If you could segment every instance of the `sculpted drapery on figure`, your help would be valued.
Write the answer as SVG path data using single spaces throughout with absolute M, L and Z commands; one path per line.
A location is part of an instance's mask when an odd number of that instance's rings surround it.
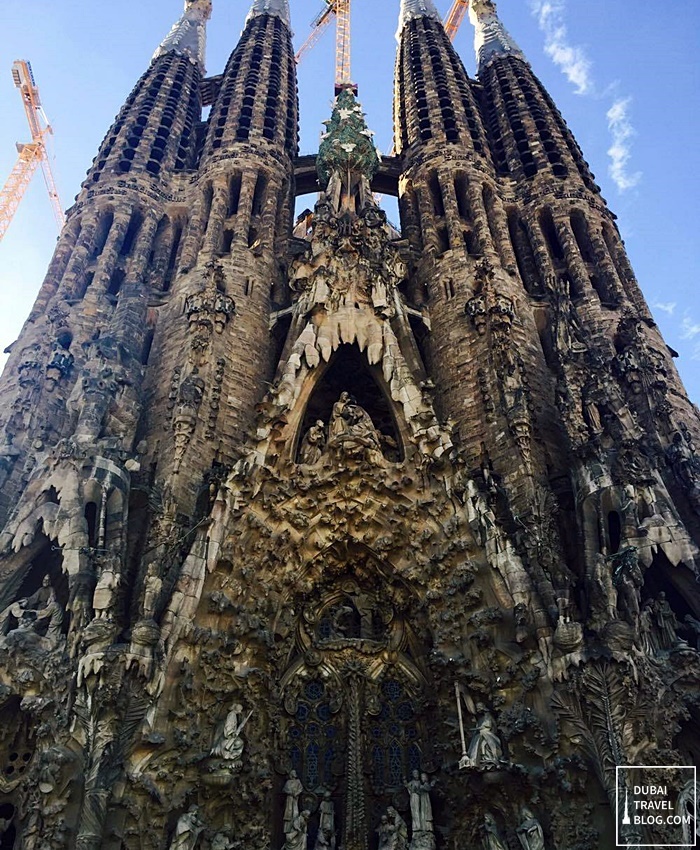
M 169 850 L 194 850 L 197 844 L 197 839 L 204 828 L 204 824 L 200 818 L 198 807 L 193 805 L 187 812 L 180 816 L 175 831 Z
M 503 756 L 502 746 L 496 731 L 496 726 L 493 716 L 486 710 L 476 729 L 469 746 L 468 755 L 472 767 L 477 767 L 498 764 Z
M 409 794 L 413 833 L 433 831 L 433 820 L 432 807 L 430 799 L 430 791 L 432 786 L 425 773 L 420 774 L 418 770 L 414 770 L 411 779 L 405 784 Z
M 283 792 L 286 796 L 286 800 L 283 820 L 285 836 L 291 833 L 294 827 L 294 823 L 299 813 L 299 799 L 304 789 L 301 780 L 298 778 L 296 770 L 291 770 L 288 779 L 283 788 Z
M 251 714 L 242 720 L 243 707 L 239 704 L 235 704 L 229 712 L 218 732 L 216 740 L 212 749 L 212 755 L 231 761 L 238 761 L 242 755 L 245 744 L 241 734 Z
M 544 837 L 542 827 L 532 811 L 524 805 L 521 810 L 521 821 L 516 831 L 523 850 L 545 850 Z
M 293 819 L 288 831 L 285 832 L 286 839 L 284 847 L 284 850 L 307 850 L 307 840 L 308 822 L 310 815 L 309 810 L 304 810 Z

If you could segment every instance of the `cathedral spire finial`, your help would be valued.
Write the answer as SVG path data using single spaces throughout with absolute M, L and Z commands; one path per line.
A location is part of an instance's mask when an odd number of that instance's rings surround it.
M 253 4 L 249 13 L 246 23 L 252 18 L 259 15 L 267 14 L 279 17 L 288 28 L 291 29 L 290 13 L 288 0 L 254 0 Z
M 169 53 L 174 53 L 187 56 L 204 74 L 205 68 L 206 36 L 206 24 L 212 14 L 212 0 L 185 0 L 184 12 L 154 54 L 153 60 Z
M 427 17 L 440 21 L 442 20 L 432 0 L 401 0 L 401 4 L 397 37 L 412 18 Z
M 524 60 L 524 55 L 501 22 L 498 16 L 494 0 L 471 0 L 469 7 L 469 16 L 475 28 L 475 49 L 478 65 L 478 70 L 481 71 L 494 58 L 507 55 L 514 56 Z

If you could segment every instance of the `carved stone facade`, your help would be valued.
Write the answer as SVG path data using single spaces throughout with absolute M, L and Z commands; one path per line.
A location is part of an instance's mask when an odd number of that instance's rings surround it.
M 287 1 L 256 0 L 223 76 L 203 79 L 203 47 L 209 0 L 187 0 L 185 11 L 109 131 L 60 238 L 49 272 L 0 384 L 0 850 L 327 850 L 449 850 L 453 848 L 594 850 L 615 845 L 615 767 L 626 764 L 691 765 L 700 759 L 697 683 L 700 672 L 700 423 L 641 296 L 611 215 L 565 123 L 487 0 L 471 0 L 479 54 L 478 83 L 467 76 L 429 0 L 402 2 L 396 81 L 396 159 L 382 163 L 352 90 L 339 93 L 316 160 L 318 200 L 294 225 L 291 203 L 308 166 L 296 158 L 297 104 Z M 402 232 L 389 225 L 372 192 L 397 172 Z M 688 829 L 655 826 L 627 831 L 627 844 L 680 843 Z M 692 807 L 693 785 L 680 783 L 679 812 Z M 214 104 L 203 135 L 197 132 L 203 97 Z

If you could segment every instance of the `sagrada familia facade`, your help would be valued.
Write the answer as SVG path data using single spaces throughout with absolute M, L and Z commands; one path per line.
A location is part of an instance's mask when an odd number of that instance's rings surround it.
M 700 416 L 687 397 L 630 266 L 616 223 L 566 123 L 488 0 L 471 0 L 479 70 L 470 78 L 448 39 L 431 0 L 401 0 L 395 84 L 395 155 L 380 159 L 352 87 L 340 88 L 317 155 L 298 157 L 295 67 L 287 0 L 256 0 L 223 74 L 205 78 L 202 60 L 211 0 L 189 0 L 109 130 L 71 210 L 33 310 L 12 350 L 0 386 L 0 849 L 11 850 L 590 850 L 694 841 L 693 817 L 645 825 L 620 815 L 620 792 L 631 795 L 638 775 L 676 789 L 676 812 L 694 815 L 696 787 L 682 768 L 700 761 Z M 373 193 L 398 195 L 401 231 L 389 224 Z M 294 196 L 315 191 L 316 206 L 294 219 Z

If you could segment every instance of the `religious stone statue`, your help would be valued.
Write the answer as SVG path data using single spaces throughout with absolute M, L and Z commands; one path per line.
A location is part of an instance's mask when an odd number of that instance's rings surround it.
M 372 452 L 375 458 L 381 455 L 381 442 L 379 434 L 369 415 L 355 400 L 349 393 L 343 392 L 333 407 L 329 429 L 328 445 L 352 456 L 367 455 Z
M 484 816 L 484 827 L 483 850 L 506 850 L 506 846 L 501 837 L 494 817 L 488 811 Z
M 379 835 L 379 850 L 407 850 L 408 846 L 408 829 L 404 820 L 394 807 L 389 806 L 386 815 L 382 816 L 380 825 L 377 831 Z
M 325 849 L 335 850 L 336 844 L 335 815 L 334 806 L 330 791 L 325 791 L 319 807 L 319 826 L 315 846 L 315 850 L 327 850 Z
M 617 590 L 618 600 L 618 607 L 630 624 L 635 625 L 640 612 L 640 591 L 644 581 L 644 577 L 639 565 L 637 550 L 633 547 L 629 547 L 613 555 L 613 582 Z
M 143 612 L 144 618 L 149 619 L 154 617 L 155 610 L 162 588 L 162 580 L 158 574 L 158 569 L 157 565 L 154 561 L 149 567 L 144 582 L 144 591 Z
M 520 843 L 525 850 L 545 850 L 544 837 L 542 828 L 539 822 L 531 810 L 524 805 L 521 810 L 521 822 L 516 830 Z
M 304 810 L 294 818 L 288 830 L 284 830 L 286 839 L 284 846 L 284 850 L 307 850 L 307 840 L 308 822 L 310 815 L 309 810 Z
M 52 646 L 56 645 L 62 635 L 60 630 L 63 620 L 63 611 L 57 600 L 48 575 L 42 579 L 42 586 L 30 597 L 21 599 L 11 605 L 0 614 L 0 637 L 7 629 L 8 633 L 8 643 L 18 645 L 25 645 L 36 642 L 40 639 L 38 627 L 47 621 L 45 636 Z M 18 622 L 16 628 L 10 629 L 11 618 L 15 618 Z
M 295 770 L 291 770 L 288 779 L 283 788 L 283 792 L 286 796 L 286 800 L 283 820 L 285 836 L 291 831 L 295 820 L 299 814 L 299 798 L 304 789 L 302 783 L 299 779 Z
M 325 426 L 322 420 L 317 420 L 313 426 L 310 427 L 302 441 L 299 453 L 299 463 L 311 465 L 317 463 L 321 458 L 325 444 Z
M 660 592 L 658 597 L 653 604 L 653 608 L 661 639 L 662 648 L 668 649 L 674 646 L 678 641 L 676 630 L 678 625 L 675 615 L 668 602 L 664 592 Z
M 501 742 L 496 732 L 496 725 L 493 717 L 489 711 L 485 711 L 483 716 L 475 731 L 468 750 L 468 756 L 471 766 L 476 767 L 496 765 L 502 760 L 503 754 Z
M 433 832 L 433 821 L 432 808 L 429 793 L 433 786 L 425 773 L 419 774 L 419 770 L 414 770 L 411 778 L 405 785 L 409 793 L 412 824 L 413 838 L 419 832 Z
M 170 850 L 193 850 L 196 846 L 198 837 L 204 828 L 204 824 L 200 819 L 197 805 L 192 805 L 188 811 L 180 816 L 170 846 Z
M 231 709 L 219 729 L 211 754 L 229 761 L 238 762 L 244 750 L 245 743 L 242 737 L 242 732 L 252 713 L 252 710 L 244 720 L 240 719 L 244 708 L 239 704 L 235 704 Z
M 587 573 L 587 585 L 590 603 L 591 614 L 592 620 L 604 622 L 617 617 L 617 593 L 613 583 L 612 572 L 604 555 L 599 553 L 594 556 Z
M 219 832 L 211 839 L 211 850 L 233 850 L 234 846 L 233 840 L 231 838 L 226 832 Z
M 93 607 L 96 618 L 99 618 L 111 620 L 113 615 L 113 605 L 120 578 L 115 572 L 111 563 L 107 563 L 103 569 L 95 589 L 93 597 Z

